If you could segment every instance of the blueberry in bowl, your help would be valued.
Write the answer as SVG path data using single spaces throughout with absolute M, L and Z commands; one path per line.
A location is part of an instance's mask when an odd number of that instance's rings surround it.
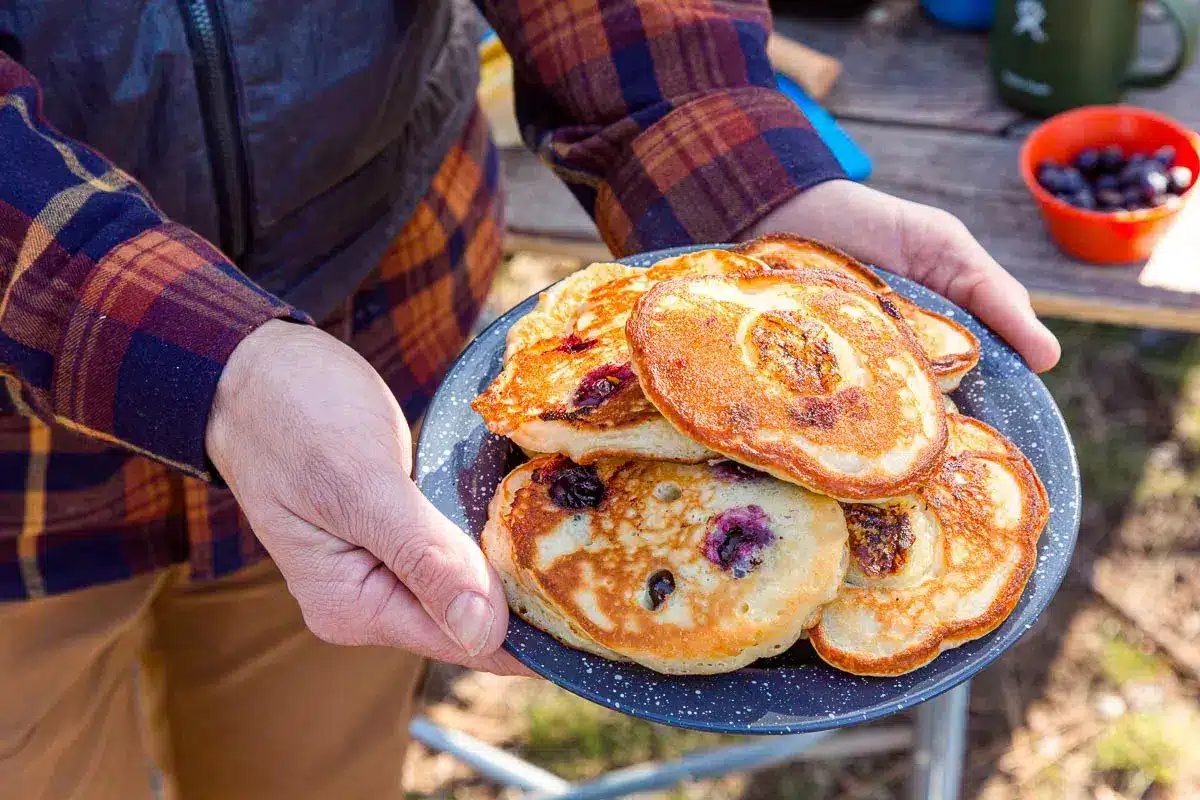
M 1193 182 L 1193 173 L 1187 166 L 1176 166 L 1176 149 L 1168 144 L 1150 153 L 1134 152 L 1127 156 L 1121 145 L 1109 145 L 1102 148 L 1089 147 L 1079 152 L 1064 165 L 1048 158 L 1039 163 L 1036 172 L 1038 182 L 1045 190 L 1066 203 L 1084 210 L 1115 211 L 1133 211 L 1174 205 Z

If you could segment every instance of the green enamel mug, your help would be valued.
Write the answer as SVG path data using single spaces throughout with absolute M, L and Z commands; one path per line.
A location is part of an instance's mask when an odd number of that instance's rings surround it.
M 1009 105 L 1038 116 L 1047 116 L 1076 107 L 1117 103 L 1127 89 L 1161 87 L 1173 81 L 1191 63 L 1196 47 L 1198 20 L 1197 4 L 1191 0 L 1158 0 L 1178 33 L 1179 45 L 1175 58 L 1159 70 L 1134 69 L 1141 11 L 1141 0 L 997 0 L 995 21 L 990 37 L 990 67 L 1001 97 Z

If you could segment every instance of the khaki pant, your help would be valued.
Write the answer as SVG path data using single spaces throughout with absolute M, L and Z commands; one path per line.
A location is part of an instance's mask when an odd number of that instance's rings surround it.
M 0 798 L 35 799 L 240 798 L 320 798 L 385 800 L 400 797 L 407 723 L 422 668 L 420 660 L 397 649 L 339 647 L 321 642 L 306 630 L 298 607 L 273 564 L 267 562 L 214 582 L 189 583 L 181 568 L 30 602 L 0 604 Z

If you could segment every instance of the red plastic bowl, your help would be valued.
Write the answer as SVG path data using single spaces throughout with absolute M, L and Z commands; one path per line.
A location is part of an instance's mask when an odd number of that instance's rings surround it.
M 1182 202 L 1174 206 L 1132 211 L 1103 212 L 1079 209 L 1059 199 L 1041 187 L 1036 178 L 1036 166 L 1047 159 L 1066 165 L 1083 149 L 1118 144 L 1129 154 L 1140 152 L 1149 155 L 1162 146 L 1172 145 L 1177 151 L 1176 165 L 1188 167 L 1200 180 L 1200 137 L 1180 124 L 1163 115 L 1133 106 L 1112 105 L 1084 107 L 1059 114 L 1042 123 L 1027 138 L 1020 155 L 1020 167 L 1024 182 L 1039 204 L 1050 235 L 1063 251 L 1080 260 L 1101 264 L 1124 264 L 1146 260 L 1160 239 L 1175 221 L 1184 204 L 1195 195 L 1196 182 L 1181 196 Z

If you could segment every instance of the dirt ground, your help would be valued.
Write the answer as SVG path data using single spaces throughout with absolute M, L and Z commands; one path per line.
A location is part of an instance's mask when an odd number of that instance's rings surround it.
M 1045 378 L 1068 419 L 1084 474 L 1084 518 L 1070 574 L 1048 611 L 1011 651 L 973 681 L 964 796 L 987 798 L 1200 798 L 1200 535 L 1200 338 L 1096 325 L 1054 323 L 1064 345 L 1063 363 Z M 609 712 L 541 681 L 497 678 L 438 667 L 428 682 L 424 712 L 434 720 L 510 750 L 567 778 L 583 779 L 613 768 L 723 743 L 722 737 L 663 728 Z M 890 798 L 902 793 L 911 768 L 906 754 L 796 765 L 680 787 L 667 796 L 693 798 Z M 448 757 L 414 745 L 407 759 L 407 785 L 413 797 L 479 799 L 511 796 Z M 489 318 L 579 266 L 572 261 L 518 255 L 507 264 L 489 303 Z

